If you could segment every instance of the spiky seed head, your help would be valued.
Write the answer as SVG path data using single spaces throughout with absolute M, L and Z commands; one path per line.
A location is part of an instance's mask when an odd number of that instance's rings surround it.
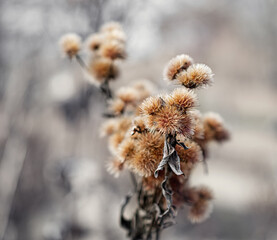
M 102 124 L 100 131 L 100 135 L 101 137 L 108 136 L 109 136 L 116 132 L 117 130 L 118 123 L 116 119 L 110 119 L 106 121 Z
M 74 33 L 68 33 L 61 37 L 59 42 L 62 52 L 70 58 L 72 58 L 77 55 L 81 48 L 81 37 L 78 35 Z
M 119 59 L 124 59 L 126 58 L 126 54 L 125 49 L 123 44 L 115 40 L 110 40 L 112 41 L 105 41 L 101 46 L 100 51 L 100 55 L 106 58 L 108 58 L 112 60 Z
M 182 55 L 178 55 L 170 60 L 166 66 L 163 73 L 164 80 L 168 81 L 172 81 L 176 79 L 176 77 L 181 71 L 185 70 L 193 63 L 193 59 L 190 56 L 183 54 Z
M 221 142 L 229 139 L 230 138 L 230 134 L 228 130 L 226 128 L 223 120 L 219 114 L 210 112 L 210 113 L 205 114 L 203 121 L 204 123 L 204 129 L 205 141 L 215 140 L 216 141 Z
M 151 95 L 154 91 L 154 87 L 152 83 L 147 80 L 142 80 L 135 82 L 133 85 L 133 86 L 138 92 L 139 101 L 142 101 Z
M 196 88 L 203 86 L 211 85 L 213 81 L 213 75 L 212 71 L 207 65 L 203 64 L 193 64 L 185 71 L 181 71 L 176 77 L 177 81 L 184 86 L 191 89 Z
M 121 99 L 117 98 L 115 99 L 114 99 L 108 102 L 109 106 L 108 107 L 109 111 L 116 115 L 117 117 L 117 115 L 121 115 L 123 113 L 126 106 L 125 101 L 124 103 Z
M 210 201 L 202 201 L 190 207 L 188 218 L 192 223 L 200 223 L 204 221 L 209 218 L 209 217 L 212 212 L 212 205 Z
M 145 116 L 146 126 L 150 129 L 154 131 L 158 131 L 162 134 L 173 134 L 178 133 L 183 135 L 186 137 L 190 137 L 193 133 L 194 124 L 192 118 L 188 115 L 190 114 L 185 114 L 181 112 L 174 106 L 170 106 L 166 105 L 158 112 L 156 114 L 152 115 Z
M 124 162 L 123 162 L 116 158 L 113 159 L 107 163 L 106 167 L 108 172 L 115 177 L 118 178 L 120 174 L 124 168 Z
M 104 35 L 99 33 L 94 33 L 96 34 L 92 34 L 87 38 L 86 43 L 86 45 L 90 51 L 94 52 L 100 49 L 101 44 L 103 43 L 105 39 L 104 40 Z
M 190 209 L 188 217 L 191 222 L 194 223 L 198 223 L 202 222 L 207 219 L 210 215 L 212 211 L 212 207 L 211 200 L 213 199 L 213 195 L 212 191 L 208 188 L 204 186 L 200 186 L 202 187 L 192 188 L 192 189 L 197 195 L 197 197 L 194 201 Z
M 118 132 L 117 132 L 110 136 L 108 140 L 108 147 L 111 153 L 115 156 L 116 156 L 118 149 L 119 145 L 121 144 L 125 137 L 125 133 L 126 134 L 124 131 L 120 131 Z
M 114 64 L 112 60 L 107 58 L 96 58 L 90 63 L 89 67 L 89 71 L 95 79 L 96 80 L 100 82 L 102 82 L 106 79 L 114 79 L 118 76 L 119 72 L 119 71 L 118 67 Z
M 196 94 L 190 90 L 188 90 L 184 88 L 176 88 L 170 95 L 169 94 L 165 100 L 168 105 L 171 106 L 175 106 L 182 111 L 185 112 L 189 109 L 190 109 L 196 106 L 197 105 L 197 101 Z
M 140 134 L 135 140 L 136 147 L 135 154 L 133 157 L 126 160 L 126 166 L 132 171 L 137 174 L 141 176 L 147 177 L 153 175 L 153 174 L 162 158 L 163 154 L 163 142 L 164 140 L 162 136 L 158 133 L 145 132 L 145 133 Z
M 121 87 L 121 89 L 120 87 L 116 93 L 117 97 L 123 101 L 123 102 L 127 104 L 131 104 L 135 103 L 138 99 L 138 93 L 134 88 L 130 87 Z
M 118 156 L 119 158 L 122 162 L 125 161 L 127 162 L 128 161 L 131 159 L 133 159 L 136 153 L 136 145 L 135 140 L 129 137 L 128 137 L 123 140 L 118 149 Z
M 154 96 L 151 96 L 144 100 L 140 106 L 141 113 L 145 115 L 152 115 L 158 112 L 164 105 L 164 101 L 161 97 L 157 96 L 153 97 Z

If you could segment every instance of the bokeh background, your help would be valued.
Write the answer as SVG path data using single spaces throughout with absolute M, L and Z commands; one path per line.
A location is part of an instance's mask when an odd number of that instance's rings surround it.
M 129 175 L 124 174 L 116 180 L 107 173 L 105 166 L 110 157 L 105 139 L 99 138 L 99 128 L 103 119 L 102 115 L 105 110 L 105 101 L 97 89 L 92 87 L 88 96 L 82 70 L 78 64 L 62 58 L 57 43 L 61 35 L 68 32 L 76 32 L 84 38 L 98 29 L 101 24 L 113 20 L 121 22 L 128 37 L 128 60 L 121 65 L 122 75 L 112 88 L 116 88 L 137 79 L 148 79 L 164 90 L 169 87 L 162 80 L 162 69 L 169 59 L 178 54 L 186 53 L 192 56 L 196 62 L 205 63 L 211 67 L 215 74 L 215 85 L 199 92 L 200 108 L 203 112 L 213 111 L 221 113 L 232 133 L 232 140 L 222 146 L 212 145 L 209 161 L 209 175 L 205 174 L 201 165 L 194 171 L 191 184 L 207 184 L 215 191 L 214 212 L 207 221 L 198 225 L 189 224 L 185 209 L 179 213 L 176 226 L 164 231 L 163 239 L 273 239 L 277 239 L 277 160 L 277 78 L 277 2 L 273 0 L 174 0 L 170 1 L 162 0 L 90 0 L 0 0 L 0 235 L 1 239 L 17 240 L 125 239 L 125 233 L 119 226 L 119 211 L 122 200 L 132 187 Z

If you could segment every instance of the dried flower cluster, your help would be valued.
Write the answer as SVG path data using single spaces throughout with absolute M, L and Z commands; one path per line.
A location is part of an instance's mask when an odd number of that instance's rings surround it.
M 213 82 L 213 74 L 210 68 L 204 64 L 195 64 L 192 58 L 187 55 L 179 55 L 169 61 L 164 70 L 164 79 L 181 85 L 170 93 L 155 96 L 153 84 L 148 81 L 137 81 L 130 85 L 119 88 L 113 96 L 109 92 L 108 82 L 117 77 L 118 71 L 115 61 L 126 58 L 125 47 L 126 38 L 121 26 L 117 23 L 112 22 L 103 26 L 98 33 L 93 34 L 87 39 L 86 44 L 91 54 L 91 58 L 88 69 L 97 81 L 101 82 L 101 88 L 110 97 L 106 114 L 109 118 L 102 124 L 101 135 L 107 137 L 109 149 L 112 155 L 112 160 L 107 164 L 108 171 L 118 177 L 124 169 L 130 172 L 135 185 L 135 191 L 137 199 L 137 208 L 134 215 L 130 220 L 124 217 L 124 209 L 133 195 L 128 195 L 121 209 L 121 224 L 128 232 L 128 236 L 132 239 L 151 239 L 155 235 L 158 240 L 163 229 L 173 224 L 178 208 L 184 205 L 188 205 L 188 219 L 193 223 L 199 223 L 208 218 L 212 208 L 211 202 L 213 195 L 210 189 L 204 186 L 196 187 L 190 186 L 189 179 L 194 168 L 200 163 L 206 163 L 208 149 L 210 141 L 223 142 L 230 137 L 222 119 L 218 114 L 210 113 L 203 115 L 196 109 L 198 102 L 194 89 L 209 85 Z M 71 59 L 74 55 L 64 43 L 64 50 Z
M 128 229 L 130 234 L 142 234 L 142 240 L 148 234 L 153 234 L 156 230 L 156 235 L 165 227 L 171 224 L 177 207 L 188 205 L 189 209 L 188 219 L 194 223 L 199 223 L 208 218 L 211 211 L 212 192 L 206 187 L 189 187 L 189 178 L 196 165 L 206 160 L 209 142 L 214 141 L 221 142 L 229 138 L 229 133 L 219 115 L 212 113 L 202 116 L 196 108 L 198 104 L 196 94 L 191 89 L 211 84 L 213 75 L 210 68 L 202 64 L 193 64 L 192 58 L 187 55 L 179 55 L 171 60 L 165 69 L 164 74 L 168 81 L 177 80 L 184 87 L 180 87 L 168 94 L 153 96 L 143 83 L 140 88 L 134 87 L 138 84 L 121 88 L 116 92 L 116 98 L 110 102 L 109 109 L 113 118 L 103 124 L 103 131 L 109 138 L 109 145 L 114 158 L 109 167 L 110 172 L 118 176 L 123 169 L 127 169 L 136 175 L 136 180 L 140 183 L 139 190 L 139 209 L 150 218 L 158 214 L 158 217 L 148 223 L 144 223 L 143 226 L 137 225 L 136 230 Z M 159 205 L 159 209 L 153 209 L 153 202 Z M 127 220 L 122 216 L 122 221 L 126 224 Z M 133 219 L 128 222 L 133 225 Z M 127 124 L 121 125 L 125 120 Z M 145 233 L 141 233 L 143 227 Z M 118 128 L 119 124 L 123 127 Z M 110 130 L 112 125 L 114 129 Z
M 75 57 L 76 59 L 84 69 L 86 71 L 86 75 L 91 83 L 101 87 L 100 88 L 107 98 L 112 98 L 109 83 L 110 81 L 116 79 L 119 75 L 118 60 L 122 60 L 126 58 L 126 52 L 125 47 L 126 37 L 121 25 L 115 22 L 111 22 L 106 24 L 101 28 L 99 32 L 90 35 L 85 42 L 85 49 L 89 54 L 89 58 L 88 65 L 84 62 L 79 53 L 82 47 L 81 39 L 76 33 L 71 34 L 67 34 L 60 38 L 60 43 L 61 49 L 63 53 L 71 59 Z
M 213 75 L 212 71 L 207 65 L 203 64 L 195 64 L 194 65 L 193 60 L 190 56 L 182 54 L 177 56 L 170 61 L 166 67 L 164 71 L 164 79 L 167 81 L 175 81 L 179 84 L 191 89 L 197 88 L 203 86 L 210 85 L 213 81 Z

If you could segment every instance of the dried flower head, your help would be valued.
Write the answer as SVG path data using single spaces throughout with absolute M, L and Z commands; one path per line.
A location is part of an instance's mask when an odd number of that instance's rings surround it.
M 195 96 L 187 90 L 183 89 L 176 89 L 171 95 L 167 95 L 162 97 L 150 97 L 143 101 L 140 107 L 141 111 L 141 114 L 145 117 L 145 121 L 148 128 L 154 131 L 158 131 L 163 134 L 181 134 L 187 137 L 191 136 L 193 134 L 194 124 L 193 120 L 187 110 L 195 105 Z
M 104 40 L 104 36 L 103 34 L 95 33 L 96 34 L 92 34 L 87 38 L 86 43 L 86 44 L 89 50 L 94 52 L 98 50 L 99 50 L 100 47 Z
M 118 41 L 114 40 L 109 40 L 111 41 L 105 41 L 101 46 L 100 51 L 100 55 L 104 57 L 108 58 L 112 60 L 119 59 L 125 59 L 126 55 L 125 48 L 123 44 Z
M 181 84 L 188 88 L 196 88 L 202 86 L 211 85 L 213 81 L 213 75 L 212 71 L 207 65 L 203 64 L 192 64 L 186 71 L 182 71 L 178 74 L 177 74 L 176 78 L 180 84 Z
M 188 217 L 191 222 L 194 223 L 200 223 L 206 220 L 210 215 L 212 211 L 212 206 L 211 202 L 207 201 L 203 202 L 200 202 L 190 207 L 189 213 Z
M 106 121 L 102 124 L 100 131 L 100 136 L 102 137 L 106 136 L 110 136 L 111 135 L 117 131 L 118 121 L 117 119 L 110 119 Z
M 151 116 L 151 114 L 147 119 L 147 125 L 151 129 L 155 131 L 158 131 L 163 134 L 170 134 L 174 135 L 175 133 L 180 134 L 186 137 L 190 137 L 193 133 L 194 125 L 193 120 L 190 116 L 189 114 L 185 114 L 180 112 L 175 106 L 165 106 L 156 114 Z
M 113 159 L 107 163 L 106 168 L 107 166 L 107 171 L 112 175 L 117 178 L 117 176 L 118 178 L 121 172 L 124 168 L 124 162 L 123 162 L 116 158 Z
M 126 133 L 127 132 L 121 131 L 115 133 L 109 137 L 109 142 L 108 146 L 111 153 L 115 156 L 116 156 L 118 149 L 119 145 L 121 144 L 125 137 Z
M 163 108 L 164 104 L 164 100 L 160 97 L 159 96 L 153 97 L 151 96 L 149 97 L 143 101 L 140 107 L 141 113 L 145 115 L 152 115 L 156 113 L 162 108 Z
M 143 132 L 134 138 L 130 137 L 125 138 L 121 145 L 120 143 L 119 150 L 118 154 L 120 159 L 124 160 L 126 165 L 130 170 L 139 175 L 147 177 L 153 175 L 154 172 L 163 156 L 163 138 L 159 133 Z
M 196 139 L 200 140 L 204 139 L 204 126 L 202 118 L 202 115 L 199 110 L 193 109 L 194 110 L 190 111 L 190 114 L 193 119 L 194 123 L 195 123 L 194 128 L 194 133 L 193 137 L 194 141 Z
M 137 101 L 138 97 L 138 93 L 134 88 L 130 87 L 121 87 L 121 89 L 120 87 L 116 93 L 117 97 L 121 99 L 124 103 L 129 104 L 133 104 Z
M 133 126 L 132 135 L 136 134 L 134 133 L 139 133 L 139 134 L 143 132 L 147 131 L 146 126 L 144 120 L 144 118 L 140 116 L 139 116 L 135 118 L 133 122 Z
M 193 59 L 189 56 L 184 54 L 180 55 L 179 55 L 171 59 L 167 65 L 166 66 L 164 70 L 163 77 L 164 75 L 164 80 L 168 81 L 172 81 L 176 79 L 176 77 L 181 71 L 185 70 L 193 63 Z
M 133 84 L 134 90 L 135 88 L 138 92 L 139 101 L 142 101 L 151 95 L 153 92 L 154 87 L 152 83 L 147 80 L 140 80 L 136 82 Z
M 93 75 L 96 80 L 102 82 L 106 79 L 113 79 L 117 77 L 119 73 L 119 71 L 117 67 L 113 62 L 113 61 L 107 58 L 96 58 L 90 63 L 89 68 L 89 72 Z
M 126 106 L 125 102 L 118 98 L 115 99 L 110 101 L 109 102 L 109 108 L 108 106 L 109 111 L 113 113 L 115 115 L 121 115 L 123 113 Z
M 203 121 L 204 123 L 204 127 L 205 141 L 215 140 L 216 141 L 221 142 L 229 139 L 230 135 L 228 130 L 226 128 L 223 120 L 219 114 L 213 113 L 212 112 L 210 113 L 205 114 Z
M 202 222 L 207 219 L 212 211 L 212 206 L 211 201 L 213 197 L 213 195 L 211 191 L 206 187 L 197 187 L 199 188 L 194 188 L 193 190 L 197 195 L 197 199 L 194 199 L 194 202 L 190 208 L 189 214 L 188 216 L 189 220 L 193 223 L 198 223 Z
M 185 112 L 189 109 L 190 109 L 196 106 L 196 102 L 197 102 L 195 93 L 194 93 L 191 91 L 184 88 L 177 88 L 165 99 L 166 103 L 170 106 L 175 106 L 182 111 Z
M 64 54 L 65 54 L 70 58 L 72 58 L 77 55 L 80 50 L 81 46 L 81 40 L 80 36 L 74 33 L 69 33 L 61 37 L 59 43 Z

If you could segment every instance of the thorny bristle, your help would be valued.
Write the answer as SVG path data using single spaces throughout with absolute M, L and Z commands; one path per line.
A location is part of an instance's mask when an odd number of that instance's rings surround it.
M 181 84 L 188 88 L 197 88 L 203 86 L 211 85 L 213 81 L 213 75 L 212 71 L 207 65 L 203 64 L 193 64 L 185 71 L 181 71 L 176 77 L 177 81 Z
M 158 96 L 154 97 L 151 96 L 149 97 L 143 101 L 140 107 L 141 111 L 142 114 L 147 115 L 152 115 L 156 113 L 163 107 L 164 101 L 159 97 Z
M 163 155 L 163 139 L 161 135 L 157 133 L 144 132 L 135 138 L 127 137 L 122 143 L 119 147 L 119 154 L 118 154 L 120 158 L 126 160 L 126 165 L 130 170 L 139 175 L 147 177 L 153 174 L 159 163 Z
M 189 109 L 193 108 L 195 107 L 197 103 L 197 99 L 195 93 L 189 90 L 182 88 L 177 88 L 165 99 L 166 103 L 171 106 L 175 106 L 179 109 L 185 112 Z
M 176 79 L 177 74 L 181 72 L 179 71 L 185 70 L 193 63 L 193 59 L 189 56 L 184 54 L 180 55 L 179 55 L 171 59 L 169 62 L 166 66 L 164 70 L 163 77 L 164 75 L 164 80 L 168 81 L 172 81 L 175 79 Z
M 61 37 L 59 42 L 62 52 L 70 58 L 72 58 L 77 55 L 81 48 L 81 40 L 80 36 L 74 33 L 68 33 Z

